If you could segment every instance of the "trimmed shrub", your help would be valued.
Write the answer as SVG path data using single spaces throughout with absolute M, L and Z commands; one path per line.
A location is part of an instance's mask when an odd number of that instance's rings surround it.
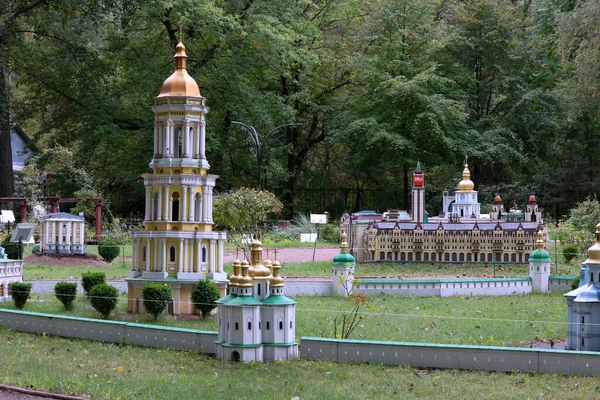
M 11 236 L 12 235 L 6 235 L 1 245 L 5 250 L 5 252 L 8 258 L 13 260 L 17 260 L 18 258 L 18 243 L 16 243 L 10 242 Z
M 563 257 L 567 263 L 571 262 L 571 260 L 577 257 L 580 251 L 579 247 L 576 245 L 572 243 L 567 243 L 562 246 L 562 253 Z
M 91 271 L 82 273 L 82 285 L 85 294 L 89 296 L 92 289 L 97 285 L 106 283 L 106 273 L 99 271 Z
M 118 244 L 114 240 L 110 239 L 101 240 L 98 244 L 98 252 L 101 257 L 107 262 L 112 262 L 120 253 L 120 248 Z
M 578 288 L 580 283 L 580 276 L 576 276 L 571 282 L 570 288 L 572 289 L 570 290 L 574 290 Z
M 66 310 L 71 310 L 73 306 L 74 301 L 77 295 L 77 284 L 69 282 L 58 282 L 54 288 L 54 292 L 56 297 L 64 306 Z
M 114 286 L 103 283 L 93 287 L 90 292 L 90 302 L 92 306 L 97 312 L 101 314 L 104 319 L 108 319 L 109 316 L 116 306 L 118 301 L 118 290 Z
M 158 283 L 148 282 L 143 286 L 142 295 L 146 311 L 154 316 L 155 321 L 159 314 L 163 312 L 171 299 L 172 294 L 172 290 L 170 286 Z
M 217 306 L 215 302 L 222 296 L 216 284 L 208 278 L 204 279 L 199 281 L 192 293 L 192 299 L 196 308 L 201 312 L 203 318 L 209 316 L 211 311 Z
M 30 295 L 32 284 L 15 282 L 10 285 L 11 291 L 11 295 L 14 302 L 16 308 L 20 310 L 23 308 Z
M 340 243 L 340 229 L 339 225 L 333 224 L 324 224 L 319 227 L 319 240 L 321 240 L 332 243 Z

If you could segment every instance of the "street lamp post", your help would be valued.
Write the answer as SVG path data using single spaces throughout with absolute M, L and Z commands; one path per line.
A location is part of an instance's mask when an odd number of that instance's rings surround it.
M 257 165 L 257 176 L 258 186 L 261 191 L 262 189 L 262 182 L 261 178 L 262 168 L 262 160 L 261 143 L 259 135 L 254 127 L 241 122 L 235 121 L 230 122 L 234 124 L 240 125 L 249 131 L 250 137 L 254 144 L 256 149 Z M 278 126 L 267 133 L 262 142 L 266 142 L 270 135 L 276 131 L 282 128 L 290 126 L 300 126 L 303 124 L 297 123 L 291 123 Z

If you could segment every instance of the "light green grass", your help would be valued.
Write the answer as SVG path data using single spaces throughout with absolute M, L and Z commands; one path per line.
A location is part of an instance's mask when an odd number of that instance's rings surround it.
M 43 280 L 66 279 L 81 279 L 82 273 L 96 270 L 105 272 L 107 279 L 122 279 L 126 277 L 128 272 L 131 268 L 131 262 L 127 261 L 123 262 L 119 259 L 115 259 L 110 266 L 104 267 L 95 267 L 77 266 L 71 267 L 55 265 L 24 265 L 23 270 L 23 280 Z
M 406 398 L 483 399 L 514 398 L 540 399 L 557 398 L 581 399 L 597 397 L 600 387 L 596 377 L 569 377 L 553 375 L 446 370 L 420 370 L 412 367 L 301 361 L 244 364 L 226 362 L 210 358 L 194 352 L 182 352 L 116 345 L 27 334 L 0 329 L 0 344 L 3 356 L 3 367 L 0 371 L 0 380 L 6 384 L 59 393 L 99 399 L 179 399 L 218 398 L 247 399 L 259 398 L 270 399 L 376 399 Z
M 488 297 L 453 297 L 447 298 L 423 297 L 374 296 L 369 298 L 369 306 L 361 307 L 360 314 L 364 319 L 351 337 L 357 339 L 463 344 L 469 345 L 526 346 L 537 340 L 551 340 L 560 341 L 566 339 L 566 302 L 560 293 Z M 340 319 L 343 313 L 349 311 L 352 306 L 348 298 L 323 296 L 300 296 L 293 298 L 298 302 L 296 313 L 296 334 L 298 339 L 302 336 L 333 337 L 334 318 Z M 94 318 L 99 316 L 84 297 L 78 297 L 73 310 L 67 313 L 53 295 L 36 295 L 25 306 L 26 311 Z M 156 324 L 205 330 L 217 330 L 217 319 L 196 320 L 161 315 Z M 111 320 L 145 323 L 155 323 L 152 317 L 145 314 L 126 314 L 126 298 L 123 294 L 116 311 L 111 316 Z M 2 308 L 14 308 L 13 302 L 0 303 Z

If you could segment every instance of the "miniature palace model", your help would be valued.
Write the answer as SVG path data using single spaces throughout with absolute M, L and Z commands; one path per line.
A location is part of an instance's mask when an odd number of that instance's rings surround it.
M 341 219 L 341 229 L 348 234 L 349 252 L 360 262 L 392 261 L 407 262 L 437 262 L 450 263 L 465 262 L 526 263 L 531 252 L 535 250 L 537 232 L 541 230 L 545 237 L 546 232 L 535 196 L 531 194 L 521 221 L 514 212 L 506 213 L 500 196 L 496 196 L 489 216 L 481 215 L 477 192 L 471 179 L 467 163 L 465 162 L 462 179 L 459 183 L 453 196 L 444 191 L 443 204 L 443 213 L 438 217 L 429 217 L 425 209 L 425 176 L 419 162 L 413 174 L 412 203 L 412 216 L 405 211 L 389 210 L 381 214 L 371 211 L 363 211 L 350 215 L 346 212 Z
M 279 274 L 281 267 L 277 259 L 272 263 L 268 258 L 262 262 L 262 243 L 255 239 L 251 245 L 251 261 L 236 259 L 233 263 L 233 274 L 230 279 L 230 294 L 217 301 L 219 322 L 216 346 L 216 357 L 227 360 L 249 362 L 283 360 L 298 356 L 298 346 L 295 340 L 295 302 L 283 294 L 284 280 Z
M 143 175 L 146 194 L 144 231 L 132 232 L 133 249 L 132 268 L 128 277 L 128 308 L 130 312 L 141 312 L 142 289 L 145 281 L 155 281 L 170 285 L 173 289 L 173 314 L 190 314 L 195 311 L 190 296 L 199 278 L 207 276 L 217 282 L 223 293 L 226 286 L 226 274 L 223 270 L 223 249 L 226 233 L 212 231 L 212 196 L 217 176 L 208 174 L 209 165 L 205 156 L 205 115 L 208 109 L 195 81 L 187 72 L 185 47 L 180 41 L 176 47 L 176 70 L 163 84 L 153 108 L 155 114 L 154 133 L 154 155 L 149 165 L 153 172 Z

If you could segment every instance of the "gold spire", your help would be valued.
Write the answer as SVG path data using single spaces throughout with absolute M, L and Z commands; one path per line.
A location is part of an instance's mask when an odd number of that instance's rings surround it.
M 596 227 L 595 235 L 596 237 L 596 243 L 588 249 L 588 258 L 585 262 L 585 264 L 596 264 L 600 264 L 600 225 L 599 223 Z
M 201 97 L 198 85 L 194 79 L 188 74 L 186 64 L 187 56 L 185 51 L 185 47 L 181 41 L 182 35 L 182 23 L 180 20 L 180 41 L 176 47 L 176 53 L 174 57 L 176 62 L 176 68 L 172 75 L 163 83 L 160 93 L 157 97 L 178 96 Z
M 473 191 L 474 187 L 474 183 L 471 181 L 470 177 L 470 173 L 466 159 L 465 160 L 465 161 L 463 173 L 463 178 L 459 183 L 458 185 L 459 191 Z
M 539 230 L 537 233 L 537 238 L 538 238 L 536 242 L 536 249 L 539 250 L 544 250 L 544 245 L 543 234 L 542 230 Z
M 347 253 L 348 253 L 348 247 L 347 236 L 345 232 L 343 232 L 341 236 L 341 244 L 340 251 L 342 254 Z

